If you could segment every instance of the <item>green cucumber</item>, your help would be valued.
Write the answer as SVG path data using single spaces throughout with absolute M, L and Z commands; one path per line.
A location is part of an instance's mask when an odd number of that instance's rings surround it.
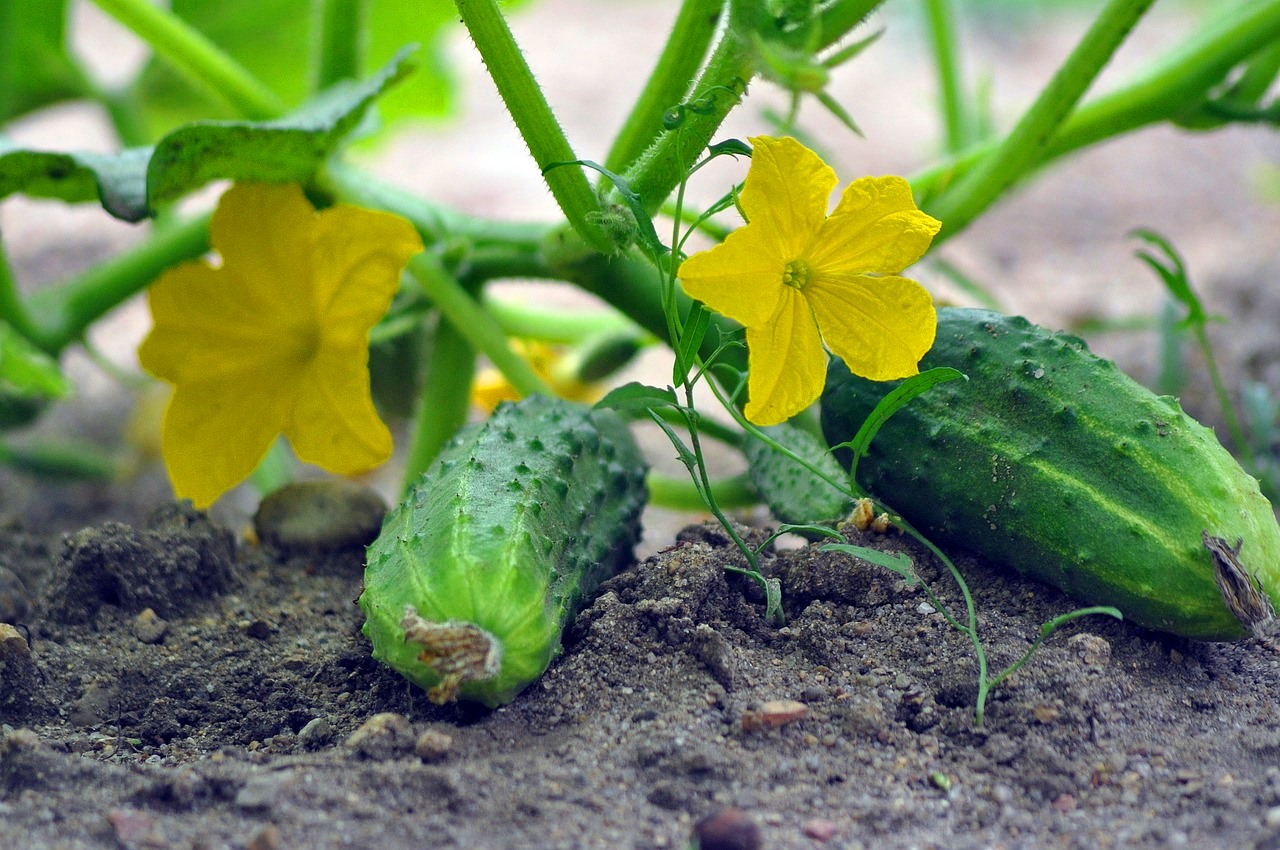
M 424 689 L 438 703 L 467 698 L 492 707 L 507 703 L 543 673 L 560 649 L 562 631 L 602 582 L 628 561 L 639 534 L 639 515 L 646 499 L 645 464 L 625 423 L 611 411 L 595 411 L 566 401 L 533 396 L 514 404 L 502 404 L 486 421 L 470 427 L 449 443 L 402 503 L 385 520 L 379 537 L 368 547 L 364 589 L 358 601 L 367 617 L 363 630 L 373 644 L 373 655 Z
M 1280 597 L 1280 530 L 1271 505 L 1210 430 L 1188 417 L 1174 398 L 1155 395 L 1088 350 L 1081 339 L 985 310 L 939 309 L 937 341 L 920 368 L 951 366 L 971 379 L 944 383 L 909 403 L 886 423 L 856 468 L 860 483 L 936 542 L 955 545 L 1048 582 L 1090 604 L 1113 605 L 1142 626 L 1202 639 L 1233 639 L 1267 630 Z M 822 401 L 824 433 L 832 446 L 850 439 L 878 401 L 894 387 L 853 377 L 840 362 L 832 363 Z
M 750 480 L 775 517 L 783 523 L 803 525 L 848 518 L 854 503 L 847 494 L 813 474 L 811 470 L 762 441 L 749 437 L 743 443 L 743 453 L 747 463 Z M 815 466 L 834 481 L 842 481 L 848 477 L 819 437 L 789 422 L 761 429 L 764 434 Z

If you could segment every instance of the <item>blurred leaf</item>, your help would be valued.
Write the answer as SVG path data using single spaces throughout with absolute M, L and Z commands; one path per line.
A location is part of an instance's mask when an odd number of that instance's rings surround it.
M 119 154 L 57 153 L 19 149 L 0 138 L 0 198 L 19 192 L 35 197 L 57 198 L 70 202 L 98 200 L 110 214 L 127 221 L 138 221 L 152 214 L 157 205 L 176 199 L 216 179 L 306 182 L 344 137 L 357 127 L 375 98 L 410 71 L 409 47 L 373 77 L 362 82 L 342 81 L 287 117 L 272 122 L 197 122 L 178 129 L 164 137 L 154 148 L 132 148 Z
M 81 96 L 85 90 L 83 75 L 66 50 L 66 1 L 62 0 L 0 0 L 0 123 L 58 100 Z
M 172 12 L 195 27 L 276 92 L 288 104 L 304 101 L 312 83 L 311 47 L 314 42 L 312 0 L 172 0 Z M 403 119 L 447 116 L 454 103 L 455 86 L 444 52 L 444 36 L 458 16 L 450 0 L 369 0 L 366 21 L 364 68 L 378 67 L 395 56 L 411 41 L 425 46 L 416 56 L 421 69 L 408 84 L 378 104 L 383 128 Z M 226 105 L 211 98 L 160 59 L 153 59 L 138 79 L 134 93 L 145 112 L 154 138 L 177 126 L 204 118 L 234 119 Z M 519 3 L 503 4 L 508 11 Z
M 630 382 L 611 391 L 594 405 L 594 409 L 612 409 L 620 411 L 646 411 L 661 407 L 678 406 L 678 402 L 673 390 L 659 388 L 635 382 Z
M 0 428 L 18 427 L 29 423 L 43 410 L 49 400 L 64 397 L 72 391 L 72 384 L 62 373 L 56 361 L 35 346 L 5 323 L 0 322 Z

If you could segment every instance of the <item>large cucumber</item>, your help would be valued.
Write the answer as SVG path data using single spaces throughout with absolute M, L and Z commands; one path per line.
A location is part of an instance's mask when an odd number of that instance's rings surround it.
M 464 697 L 493 707 L 511 701 L 520 690 L 540 676 L 559 651 L 562 630 L 601 583 L 628 560 L 639 533 L 639 515 L 645 501 L 645 466 L 631 434 L 617 415 L 535 395 L 515 404 L 502 404 L 489 419 L 460 433 L 444 450 L 401 505 L 386 517 L 379 538 L 369 546 L 363 593 L 358 600 L 367 617 L 363 631 L 373 641 L 373 655 L 425 689 L 436 703 Z
M 1202 639 L 1231 639 L 1267 629 L 1280 598 L 1280 531 L 1271 505 L 1210 430 L 1188 417 L 1173 398 L 1155 396 L 1069 334 L 1049 332 L 1022 319 L 981 310 L 939 309 L 937 340 L 920 367 L 951 366 L 971 379 L 944 383 L 910 402 L 887 422 L 858 466 L 859 482 L 935 541 L 957 545 L 1044 580 L 1089 603 L 1113 605 L 1140 625 Z M 824 432 L 832 445 L 850 439 L 877 401 L 894 387 L 855 378 L 839 362 L 832 364 L 822 402 Z

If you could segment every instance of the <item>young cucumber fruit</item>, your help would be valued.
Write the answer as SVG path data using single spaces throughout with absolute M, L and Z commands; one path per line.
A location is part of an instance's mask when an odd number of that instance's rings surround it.
M 1048 331 L 1019 318 L 973 309 L 940 309 L 936 343 L 920 367 L 950 366 L 965 373 L 970 380 L 946 382 L 910 402 L 885 424 L 856 470 L 860 482 L 925 534 L 1049 582 L 1087 603 L 1113 605 L 1142 626 L 1203 639 L 1233 639 L 1266 629 L 1280 600 L 1280 533 L 1271 504 L 1210 431 L 1186 415 L 1172 397 L 1158 397 L 1094 354 L 1077 337 Z M 877 384 L 851 376 L 841 362 L 833 363 L 822 400 L 824 433 L 832 446 L 849 439 L 893 384 Z
M 363 592 L 358 601 L 367 618 L 363 630 L 372 642 L 374 656 L 426 690 L 434 703 L 468 698 L 491 707 L 510 702 L 519 691 L 539 677 L 558 653 L 563 630 L 601 582 L 626 563 L 639 536 L 639 517 L 646 498 L 645 465 L 625 423 L 610 411 L 595 411 L 562 400 L 533 396 L 518 403 L 501 405 L 489 419 L 465 430 L 448 445 L 402 503 L 385 520 L 379 537 L 368 548 Z

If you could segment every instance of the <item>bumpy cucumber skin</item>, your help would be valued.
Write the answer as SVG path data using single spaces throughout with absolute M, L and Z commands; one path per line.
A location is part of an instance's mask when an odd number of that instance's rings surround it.
M 816 476 L 808 469 L 759 440 L 748 438 L 742 447 L 751 481 L 776 518 L 785 523 L 808 524 L 846 518 L 852 509 L 852 501 L 847 495 Z M 824 443 L 815 435 L 793 424 L 785 422 L 762 429 L 769 437 L 811 463 L 835 481 L 843 482 L 847 477 L 847 471 L 841 468 Z
M 1248 632 L 1224 604 L 1201 532 L 1243 545 L 1238 558 L 1275 604 L 1280 602 L 1280 531 L 1270 502 L 1209 430 L 1187 416 L 1173 398 L 1155 396 L 1070 335 L 1050 332 L 1021 319 L 981 310 L 940 309 L 936 344 L 920 367 L 952 366 L 971 379 L 944 383 L 913 400 L 887 422 L 858 466 L 859 481 L 934 540 L 959 546 L 1043 580 L 1088 603 L 1113 605 L 1142 626 L 1202 639 L 1236 639 Z M 824 432 L 832 445 L 850 438 L 878 400 L 894 387 L 855 378 L 838 362 L 830 370 L 822 404 Z
M 474 623 L 501 641 L 501 667 L 495 679 L 464 682 L 456 696 L 494 706 L 510 702 L 520 690 L 539 677 L 560 650 L 560 634 L 601 582 L 627 563 L 640 533 L 639 515 L 646 499 L 645 464 L 625 423 L 610 411 L 595 411 L 562 400 L 533 396 L 514 404 L 504 403 L 485 421 L 464 431 L 449 444 L 403 502 L 385 520 L 379 538 L 368 547 L 364 591 L 358 601 L 367 617 L 363 630 L 373 643 L 373 655 L 425 689 L 436 686 L 441 678 L 418 658 L 422 647 L 406 641 L 401 619 L 408 604 L 429 621 Z

